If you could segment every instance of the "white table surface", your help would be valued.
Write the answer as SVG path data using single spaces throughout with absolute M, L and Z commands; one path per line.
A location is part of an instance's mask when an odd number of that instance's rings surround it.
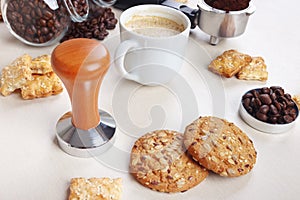
M 163 87 L 143 87 L 132 82 L 121 79 L 112 66 L 102 84 L 99 101 L 99 107 L 111 113 L 115 118 L 117 123 L 116 140 L 114 147 L 108 152 L 99 157 L 86 159 L 69 156 L 58 147 L 55 137 L 55 129 L 56 123 L 60 116 L 71 109 L 66 89 L 62 94 L 42 99 L 28 100 L 22 100 L 18 94 L 13 94 L 7 97 L 0 96 L 0 200 L 32 199 L 55 200 L 67 199 L 69 182 L 72 177 L 121 177 L 123 181 L 123 200 L 175 200 L 179 199 L 192 200 L 201 199 L 205 200 L 270 199 L 274 200 L 285 199 L 290 200 L 299 199 L 300 176 L 299 172 L 300 160 L 300 123 L 298 118 L 296 125 L 289 131 L 283 134 L 272 135 L 260 132 L 250 127 L 241 120 L 238 114 L 238 107 L 242 94 L 249 89 L 266 86 L 279 85 L 291 94 L 300 94 L 300 24 L 299 1 L 291 0 L 288 3 L 276 0 L 252 1 L 257 8 L 256 12 L 250 17 L 246 31 L 242 36 L 232 39 L 222 40 L 216 47 L 208 44 L 209 37 L 197 28 L 192 32 L 186 67 L 182 69 L 181 84 L 176 83 L 167 85 Z M 217 115 L 233 122 L 246 132 L 253 141 L 258 153 L 257 162 L 250 174 L 236 178 L 224 178 L 211 173 L 205 181 L 185 193 L 171 194 L 166 194 L 153 191 L 142 186 L 133 179 L 127 171 L 130 150 L 135 139 L 149 130 L 166 128 L 182 131 L 187 124 L 200 115 Z M 235 78 L 227 79 L 220 79 L 206 69 L 209 60 L 229 49 L 235 49 L 253 56 L 258 55 L 264 58 L 268 67 L 269 79 L 265 84 L 259 82 L 241 81 Z M 0 69 L 7 65 L 17 57 L 27 52 L 33 57 L 43 54 L 50 53 L 55 46 L 40 48 L 31 47 L 23 44 L 10 35 L 4 24 L 0 23 Z M 112 54 L 119 41 L 118 27 L 103 42 L 108 45 Z M 181 89 L 175 88 L 183 84 Z M 115 10 L 119 17 L 120 12 Z

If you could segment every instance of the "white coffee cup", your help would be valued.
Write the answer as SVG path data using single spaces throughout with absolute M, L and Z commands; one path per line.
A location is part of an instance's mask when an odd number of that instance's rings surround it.
M 181 12 L 172 8 L 160 5 L 145 4 L 132 7 L 126 10 L 121 14 L 119 23 L 120 25 L 121 44 L 117 47 L 114 58 L 115 65 L 120 75 L 127 79 L 135 81 L 144 85 L 160 85 L 169 82 L 179 71 L 183 63 L 185 51 L 187 47 L 191 24 L 189 18 Z M 154 30 L 160 30 L 153 33 L 149 28 L 146 32 L 140 33 L 139 31 L 144 29 L 144 25 L 140 24 L 139 29 L 133 29 L 127 25 L 130 24 L 135 26 L 139 23 L 135 23 L 134 18 L 136 18 L 141 21 L 145 21 L 153 19 L 158 21 L 162 20 L 162 25 L 165 22 L 176 23 L 173 27 L 182 26 L 176 34 L 173 33 L 169 35 L 168 32 L 161 31 L 160 27 Z M 167 30 L 163 28 L 162 30 Z

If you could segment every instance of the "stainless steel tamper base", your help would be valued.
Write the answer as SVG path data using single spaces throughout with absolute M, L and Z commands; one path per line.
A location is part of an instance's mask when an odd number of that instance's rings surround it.
M 113 145 L 115 137 L 114 138 L 116 127 L 115 122 L 111 115 L 104 111 L 99 110 L 100 118 L 100 122 L 97 127 L 86 130 L 79 129 L 74 126 L 72 122 L 72 116 L 71 112 L 67 113 L 58 120 L 56 128 L 57 132 L 56 136 L 60 147 L 63 151 L 73 156 L 80 157 L 88 158 L 89 157 L 93 157 L 99 155 L 103 153 L 107 150 Z

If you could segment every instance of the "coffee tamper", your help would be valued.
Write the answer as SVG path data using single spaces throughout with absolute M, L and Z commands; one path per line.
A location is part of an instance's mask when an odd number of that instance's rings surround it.
M 59 144 L 62 150 L 71 155 L 79 157 L 89 157 L 96 156 L 107 150 L 113 145 L 114 135 L 116 128 L 114 119 L 106 112 L 98 109 L 98 97 L 100 86 L 110 64 L 110 56 L 108 50 L 99 41 L 90 39 L 79 38 L 66 41 L 57 46 L 52 53 L 51 60 L 54 72 L 59 76 L 68 92 L 72 107 L 72 111 L 65 114 L 58 120 L 56 128 L 57 132 L 56 136 Z

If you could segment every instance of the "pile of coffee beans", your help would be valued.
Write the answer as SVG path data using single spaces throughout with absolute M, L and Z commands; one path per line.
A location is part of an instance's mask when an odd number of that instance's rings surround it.
M 14 32 L 22 38 L 32 43 L 45 43 L 56 38 L 62 34 L 70 21 L 70 18 L 65 7 L 62 4 L 62 0 L 56 0 L 60 8 L 53 10 L 42 0 L 10 0 L 7 4 L 7 20 L 11 27 Z
M 109 34 L 107 30 L 111 30 L 115 28 L 118 21 L 117 20 L 114 13 L 112 12 L 111 8 L 104 7 L 100 7 L 92 2 L 93 1 L 89 1 L 90 8 L 89 15 L 87 20 L 83 22 L 72 22 L 67 32 L 60 42 L 61 42 L 74 38 L 92 38 L 100 40 L 102 40 Z
M 237 11 L 241 10 L 246 9 L 249 5 L 250 0 L 205 0 L 205 3 L 214 8 L 222 10 L 229 12 L 230 11 Z
M 244 107 L 250 115 L 261 121 L 273 124 L 285 124 L 293 122 L 297 118 L 298 112 L 296 105 L 292 99 L 290 94 L 284 92 L 284 89 L 278 86 L 273 86 L 269 88 L 268 87 L 264 87 L 260 89 L 254 89 L 246 93 L 242 98 L 242 103 Z

